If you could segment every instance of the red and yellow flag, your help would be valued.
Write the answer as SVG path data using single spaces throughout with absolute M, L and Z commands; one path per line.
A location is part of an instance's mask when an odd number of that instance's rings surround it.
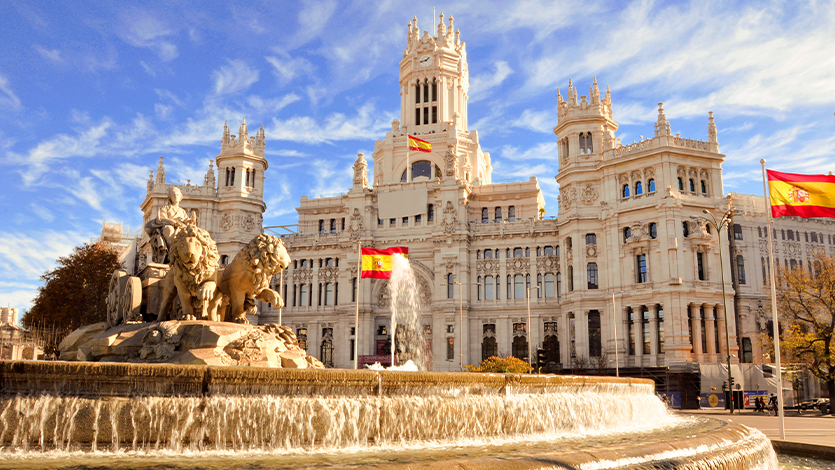
M 784 173 L 771 170 L 767 170 L 770 198 L 770 202 L 773 217 L 788 216 L 796 216 L 805 218 L 822 217 L 835 218 L 835 176 L 819 175 L 807 175 Z
M 391 278 L 393 262 L 392 258 L 394 254 L 401 254 L 408 259 L 408 247 L 393 247 L 384 250 L 369 248 L 362 248 L 362 269 L 361 278 L 366 278 L 387 279 Z
M 409 150 L 411 150 L 430 153 L 432 150 L 432 145 L 428 142 L 409 135 L 408 140 Z

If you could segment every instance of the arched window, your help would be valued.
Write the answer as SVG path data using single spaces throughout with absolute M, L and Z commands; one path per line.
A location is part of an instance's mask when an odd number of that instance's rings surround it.
M 586 140 L 585 133 L 580 133 L 579 136 L 579 146 L 580 154 L 585 154 L 586 152 Z
M 485 249 L 484 252 L 484 258 L 487 259 L 492 259 L 493 257 L 493 250 L 491 249 Z
M 690 192 L 696 192 L 695 185 L 695 183 L 693 179 L 689 179 L 689 188 Z
M 419 160 L 411 164 L 412 172 L 412 177 L 411 175 L 413 181 L 420 177 L 425 177 L 427 180 L 432 178 L 431 170 L 432 172 L 432 163 L 427 160 Z M 408 176 L 407 171 L 404 171 L 401 176 L 401 182 L 407 182 L 407 178 Z
M 420 103 L 421 91 L 420 80 L 417 80 L 415 90 L 415 102 L 416 104 Z M 420 122 L 416 122 L 417 125 Z
M 302 284 L 300 287 L 300 301 L 299 305 L 302 306 L 307 306 L 309 303 L 309 289 L 308 284 Z
M 489 337 L 484 337 L 482 344 L 482 362 L 490 358 L 490 357 L 497 356 L 498 352 L 498 347 L 497 343 L 496 338 L 492 336 L 487 336 Z M 492 326 L 495 330 L 495 325 L 484 325 L 485 327 Z
M 623 240 L 625 244 L 631 236 L 631 228 L 629 227 L 627 227 L 623 229 Z
M 220 261 L 221 266 L 226 266 L 228 263 L 228 255 L 222 255 L 221 258 L 221 263 Z
M 593 262 L 592 263 L 588 263 L 587 267 L 588 289 L 598 289 L 598 268 L 597 263 Z
M 489 219 L 489 212 L 488 208 L 482 208 L 482 223 L 487 223 Z
M 651 193 L 656 191 L 656 187 L 654 179 L 649 179 L 648 184 L 648 192 L 650 192 Z
M 600 357 L 602 352 L 601 329 L 601 320 L 599 311 L 595 310 L 591 310 L 588 314 L 588 325 L 589 357 Z
M 337 229 L 336 228 L 336 219 L 330 219 L 330 233 L 335 233 Z
M 586 244 L 589 245 L 593 245 L 597 243 L 596 238 L 596 234 L 592 233 L 588 233 L 590 234 L 586 234 Z
M 447 298 L 449 299 L 453 299 L 454 297 L 454 277 L 452 273 L 448 273 L 447 278 Z
M 543 274 L 539 273 L 537 275 L 537 283 L 536 288 L 537 298 L 542 298 L 543 294 L 542 275 Z
M 430 222 L 434 221 L 434 208 L 433 204 L 428 204 L 427 209 L 427 218 L 428 222 Z
M 650 236 L 652 239 L 656 239 L 657 237 L 657 224 L 655 223 L 650 223 L 649 229 L 650 235 Z
M 589 131 L 586 138 L 587 154 L 591 154 L 593 151 L 593 146 L 592 135 Z
M 684 185 L 683 180 L 680 176 L 679 178 L 677 178 L 678 183 L 678 187 L 679 191 L 684 191 Z
M 323 328 L 323 338 L 322 342 L 320 346 L 320 354 L 321 362 L 327 367 L 333 367 L 333 349 L 332 332 L 332 328 Z
M 569 292 L 573 292 L 574 288 L 573 271 L 573 266 L 569 266 L 568 269 L 568 290 Z
M 701 188 L 700 188 L 702 193 L 705 194 L 707 193 L 707 185 L 705 180 L 701 180 L 700 183 Z
M 629 197 L 630 195 L 629 185 L 628 184 L 624 184 L 622 190 L 622 196 L 625 198 Z
M 502 219 L 502 211 L 501 207 L 496 207 L 495 210 L 495 216 L 494 218 L 495 222 L 500 222 Z
M 322 219 L 320 219 L 319 222 L 318 227 L 318 231 L 320 234 L 324 233 L 325 230 L 324 225 L 325 221 Z
M 689 235 L 689 227 L 687 222 L 685 221 L 682 222 L 683 235 L 684 237 L 688 237 Z
M 328 306 L 334 305 L 334 284 L 329 282 L 325 284 L 325 305 Z
M 561 286 L 562 282 L 561 273 L 557 272 L 555 278 L 556 276 L 556 293 L 558 297 L 561 296 Z
M 477 280 L 477 300 L 481 300 L 483 299 L 482 294 L 483 287 L 482 286 L 482 277 L 478 275 Z
M 642 184 L 640 181 L 635 183 L 635 193 L 636 195 L 640 195 L 643 193 Z
M 517 358 L 524 360 L 527 360 L 528 352 L 528 343 L 526 337 L 522 336 L 517 336 L 513 339 L 512 346 L 512 355 Z
M 508 219 L 511 221 L 515 221 L 515 206 L 509 206 L 508 209 Z

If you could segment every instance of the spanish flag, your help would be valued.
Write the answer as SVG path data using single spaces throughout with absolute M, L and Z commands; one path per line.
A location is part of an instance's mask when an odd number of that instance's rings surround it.
M 393 262 L 392 258 L 394 254 L 401 254 L 408 259 L 408 247 L 393 247 L 382 250 L 370 248 L 362 248 L 362 269 L 361 278 L 366 278 L 387 279 L 391 278 Z
M 408 138 L 409 150 L 411 150 L 429 153 L 432 151 L 432 145 L 428 142 L 409 135 Z
M 806 218 L 821 217 L 835 218 L 835 176 L 819 175 L 807 175 L 784 173 L 771 170 L 767 170 L 770 198 L 770 203 L 773 217 L 788 216 L 794 216 Z

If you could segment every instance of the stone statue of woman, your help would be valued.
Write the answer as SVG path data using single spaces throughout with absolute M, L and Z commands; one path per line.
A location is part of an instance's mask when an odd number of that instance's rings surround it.
M 176 186 L 172 186 L 168 194 L 169 203 L 158 209 L 157 217 L 147 222 L 145 226 L 145 230 L 151 241 L 153 253 L 153 261 L 159 263 L 165 263 L 170 241 L 175 234 L 188 223 L 195 223 L 196 221 L 190 218 L 185 209 L 179 206 L 182 196 L 181 191 Z

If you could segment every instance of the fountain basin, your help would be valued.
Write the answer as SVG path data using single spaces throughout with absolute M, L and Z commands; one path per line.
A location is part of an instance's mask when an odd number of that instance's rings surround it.
M 656 397 L 650 380 L 503 374 L 424 373 L 354 370 L 301 370 L 136 364 L 0 362 L 0 460 L 31 459 L 33 455 L 72 451 L 155 457 L 160 451 L 166 455 L 255 455 L 269 467 L 305 465 L 351 466 L 362 463 L 399 468 L 432 464 L 433 468 L 507 465 L 511 468 L 573 467 L 578 468 L 634 468 L 666 466 L 697 468 L 767 468 L 774 457 L 770 442 L 758 431 L 716 420 L 673 417 Z

